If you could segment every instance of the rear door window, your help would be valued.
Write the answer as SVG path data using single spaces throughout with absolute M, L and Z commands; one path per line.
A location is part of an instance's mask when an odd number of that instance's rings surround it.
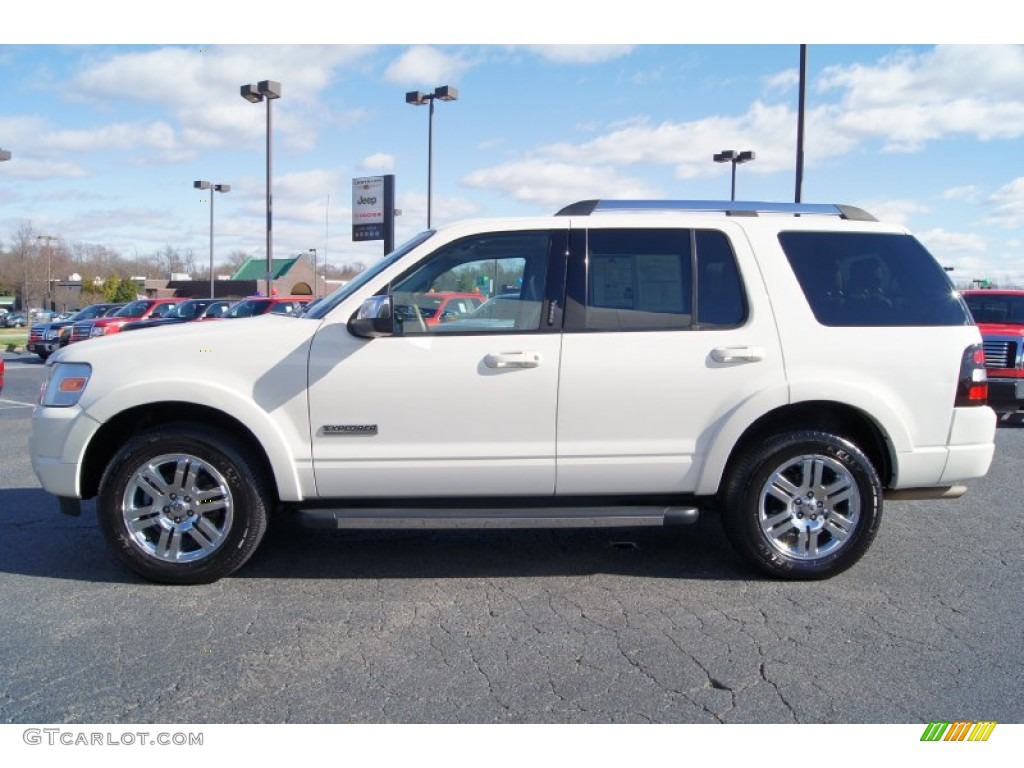
M 747 315 L 747 304 L 732 248 L 726 235 L 722 231 L 710 230 L 622 228 L 587 230 L 585 247 L 576 237 L 577 248 L 587 257 L 574 259 L 571 271 L 567 323 L 567 330 L 604 331 L 648 331 L 714 329 L 743 325 Z
M 779 240 L 812 310 L 819 323 L 826 326 L 942 326 L 971 324 L 970 316 L 943 269 L 920 243 L 910 235 L 900 234 L 856 232 L 801 232 L 780 232 Z

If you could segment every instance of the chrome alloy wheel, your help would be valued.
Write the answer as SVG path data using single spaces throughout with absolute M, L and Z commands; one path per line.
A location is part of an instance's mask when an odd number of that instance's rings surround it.
M 181 453 L 171 453 L 155 456 L 137 469 L 128 480 L 121 501 L 122 518 L 130 540 L 143 554 L 160 561 L 173 563 L 194 562 L 206 558 L 218 549 L 231 529 L 234 507 L 232 494 L 225 476 L 213 466 L 195 456 Z
M 772 547 L 786 556 L 799 560 L 812 560 L 834 553 L 843 547 L 858 525 L 862 506 L 861 495 L 855 478 L 843 463 L 825 455 L 803 455 L 792 458 L 777 468 L 763 485 L 759 496 L 758 517 L 761 532 Z

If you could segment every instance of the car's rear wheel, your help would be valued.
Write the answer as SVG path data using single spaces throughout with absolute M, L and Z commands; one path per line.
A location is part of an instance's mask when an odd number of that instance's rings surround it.
M 738 458 L 729 474 L 722 493 L 722 517 L 725 530 L 735 549 L 754 567 L 773 576 L 794 579 L 824 579 L 848 569 L 863 556 L 878 530 L 882 509 L 882 487 L 877 471 L 863 452 L 848 440 L 833 434 L 809 430 L 786 433 L 757 443 Z
M 270 500 L 264 475 L 251 455 L 230 436 L 199 424 L 178 424 L 154 428 L 129 441 L 110 463 L 101 485 L 97 508 L 102 530 L 123 563 L 141 576 L 158 582 L 182 584 L 210 583 L 237 570 L 253 554 L 266 529 Z

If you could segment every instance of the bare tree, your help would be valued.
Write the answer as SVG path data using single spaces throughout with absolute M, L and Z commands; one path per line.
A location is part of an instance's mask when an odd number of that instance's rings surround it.
M 253 256 L 241 250 L 235 250 L 230 253 L 227 258 L 215 266 L 215 270 L 222 274 L 227 273 L 233 275 Z

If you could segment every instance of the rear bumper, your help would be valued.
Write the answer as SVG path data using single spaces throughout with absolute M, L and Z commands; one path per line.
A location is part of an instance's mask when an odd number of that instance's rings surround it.
M 965 407 L 954 409 L 954 416 L 949 438 L 947 460 L 939 482 L 942 485 L 953 485 L 966 480 L 983 477 L 989 470 L 995 451 L 996 414 L 991 407 Z
M 896 455 L 896 478 L 891 488 L 907 492 L 924 493 L 925 489 L 956 486 L 965 481 L 983 477 L 988 471 L 994 455 L 997 417 L 992 407 L 955 407 L 948 438 L 945 445 L 920 447 Z
M 1024 408 L 1024 378 L 988 378 L 988 401 L 990 406 L 998 411 L 1014 411 L 1020 408 Z

